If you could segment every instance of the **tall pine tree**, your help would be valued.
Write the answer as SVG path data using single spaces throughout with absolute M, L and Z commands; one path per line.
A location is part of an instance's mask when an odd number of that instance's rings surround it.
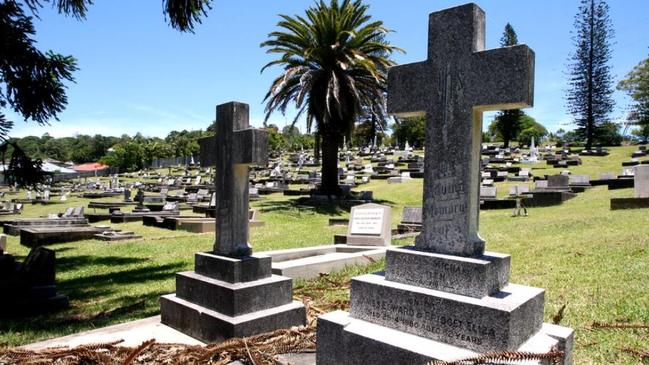
M 570 58 L 569 73 L 569 88 L 566 96 L 568 109 L 575 119 L 575 124 L 579 127 L 575 130 L 579 136 L 586 141 L 585 149 L 591 149 L 602 125 L 608 121 L 608 117 L 614 106 L 614 102 L 612 98 L 613 88 L 609 62 L 611 58 L 610 42 L 613 36 L 613 29 L 609 14 L 609 7 L 605 0 L 582 0 L 574 22 L 575 28 L 574 44 L 576 49 Z
M 503 147 L 508 148 L 511 140 L 515 139 L 520 131 L 520 122 L 523 112 L 517 109 L 501 111 L 496 117 L 495 122 L 495 127 L 498 134 L 503 140 Z M 514 46 L 518 44 L 518 38 L 514 29 L 509 22 L 505 27 L 503 35 L 500 42 L 502 47 Z

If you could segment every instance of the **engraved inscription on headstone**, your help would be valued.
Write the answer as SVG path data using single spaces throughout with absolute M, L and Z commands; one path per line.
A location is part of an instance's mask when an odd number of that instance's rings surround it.
M 427 61 L 391 67 L 388 77 L 388 112 L 401 116 L 425 115 L 426 121 L 423 215 L 422 233 L 417 239 L 416 244 L 419 249 L 433 252 L 465 256 L 480 255 L 484 250 L 484 243 L 478 233 L 480 162 L 482 113 L 486 111 L 530 107 L 533 102 L 534 52 L 524 45 L 490 50 L 485 50 L 485 35 L 484 12 L 476 6 L 470 9 L 470 16 L 458 15 L 469 8 L 459 8 L 444 12 L 431 13 L 429 22 L 428 57 Z
M 354 216 L 352 216 L 351 223 L 350 234 L 354 235 L 359 234 L 380 235 L 382 231 L 384 209 L 377 209 L 373 208 L 371 209 L 361 209 L 356 211 Z
M 370 203 L 352 207 L 348 228 L 347 241 L 347 245 L 362 245 L 389 246 L 391 243 L 391 208 L 388 206 Z
M 405 224 L 421 224 L 422 222 L 422 208 L 420 207 L 404 207 L 401 222 Z

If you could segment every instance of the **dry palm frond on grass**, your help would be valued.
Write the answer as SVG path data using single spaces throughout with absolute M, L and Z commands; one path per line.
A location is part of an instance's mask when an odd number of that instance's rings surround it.
M 649 350 L 645 351 L 631 348 L 621 348 L 620 350 L 625 353 L 627 353 L 634 356 L 639 357 L 642 361 L 649 360 Z
M 315 351 L 315 327 L 296 327 L 289 329 L 285 329 L 246 338 L 235 338 L 218 344 L 203 346 L 192 346 L 180 344 L 159 344 L 152 340 L 147 341 L 135 348 L 116 346 L 122 341 L 82 346 L 73 349 L 65 348 L 56 348 L 33 351 L 17 349 L 0 349 L 0 364 L 54 364 L 58 365 L 87 364 L 115 365 L 154 364 L 203 364 L 224 365 L 236 360 L 259 365 L 276 364 L 275 355 L 289 353 L 310 352 Z
M 443 361 L 435 360 L 427 363 L 426 365 L 475 365 L 482 364 L 497 365 L 499 364 L 506 365 L 519 363 L 523 361 L 529 361 L 550 360 L 552 364 L 561 364 L 563 359 L 564 353 L 555 349 L 554 349 L 547 353 L 514 352 L 507 351 L 490 353 L 471 358 L 452 361 Z
M 602 329 L 649 329 L 649 324 L 643 323 L 608 323 L 594 321 L 591 325 L 585 328 L 589 330 Z

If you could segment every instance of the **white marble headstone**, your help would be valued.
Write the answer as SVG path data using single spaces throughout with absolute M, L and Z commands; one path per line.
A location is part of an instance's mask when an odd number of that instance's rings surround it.
M 365 245 L 388 246 L 391 244 L 391 207 L 377 204 L 370 203 L 353 207 L 351 211 L 348 229 L 347 244 L 352 245 Z
M 640 165 L 635 167 L 634 182 L 634 194 L 635 198 L 649 198 L 649 165 Z

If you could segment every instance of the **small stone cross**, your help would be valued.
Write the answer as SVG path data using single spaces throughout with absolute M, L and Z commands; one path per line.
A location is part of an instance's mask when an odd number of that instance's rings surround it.
M 249 233 L 248 229 L 249 199 L 249 164 L 256 164 L 265 165 L 267 161 L 267 132 L 249 127 L 249 106 L 243 103 L 232 102 L 218 105 L 216 112 L 215 175 L 216 207 L 216 238 L 214 250 L 216 254 L 232 257 L 242 257 L 252 254 L 252 250 L 248 242 Z
M 533 105 L 534 52 L 525 45 L 489 50 L 485 50 L 485 12 L 473 3 L 429 14 L 428 57 L 426 61 L 391 67 L 388 76 L 388 112 L 404 117 L 425 115 L 426 121 L 423 215 L 422 232 L 416 241 L 416 246 L 424 251 L 463 256 L 480 256 L 484 251 L 484 243 L 478 233 L 479 197 L 482 115 L 483 111 L 521 108 Z

